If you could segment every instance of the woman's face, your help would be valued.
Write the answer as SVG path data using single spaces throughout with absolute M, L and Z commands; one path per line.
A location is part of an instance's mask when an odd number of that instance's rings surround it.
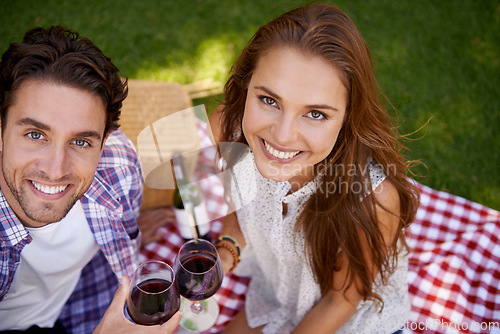
M 334 66 L 319 57 L 307 55 L 291 47 L 278 47 L 267 51 L 259 60 L 249 84 L 242 125 L 244 135 L 254 154 L 258 170 L 264 177 L 277 181 L 289 181 L 295 190 L 313 178 L 313 166 L 327 157 L 332 150 L 342 127 L 347 105 L 347 91 L 341 80 L 341 72 Z

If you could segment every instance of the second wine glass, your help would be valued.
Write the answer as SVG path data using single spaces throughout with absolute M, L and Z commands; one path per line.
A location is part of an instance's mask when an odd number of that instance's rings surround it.
M 180 294 L 187 299 L 182 300 L 181 310 L 183 311 L 183 318 L 181 321 L 181 326 L 188 330 L 201 331 L 208 329 L 214 325 L 219 312 L 219 307 L 216 301 L 212 297 L 219 289 L 222 283 L 223 273 L 221 262 L 216 249 L 212 243 L 206 240 L 200 239 L 193 239 L 183 244 L 178 253 L 175 261 L 174 268 L 176 275 L 176 280 Z

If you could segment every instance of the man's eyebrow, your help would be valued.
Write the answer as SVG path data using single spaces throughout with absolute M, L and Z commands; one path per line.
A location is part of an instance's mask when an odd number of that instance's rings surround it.
M 306 105 L 305 107 L 309 109 L 328 109 L 338 113 L 339 109 L 330 105 L 324 104 L 315 104 L 311 105 Z M 281 100 L 280 96 L 272 91 L 266 87 L 262 86 L 257 86 L 253 88 L 255 89 L 262 90 L 273 98 L 277 100 Z
M 18 121 L 18 125 L 30 125 L 38 128 L 42 130 L 46 130 L 47 131 L 51 129 L 49 125 L 45 124 L 31 118 L 24 118 Z
M 24 118 L 20 120 L 19 120 L 18 124 L 21 125 L 30 125 L 42 130 L 46 131 L 50 131 L 51 127 L 48 125 L 31 118 Z M 87 138 L 93 138 L 97 140 L 102 140 L 102 135 L 97 131 L 87 130 L 89 131 L 82 131 L 75 134 L 74 137 Z
M 90 138 L 94 138 L 99 141 L 103 138 L 102 137 L 99 132 L 95 131 L 81 131 L 83 132 L 76 133 L 75 137 Z

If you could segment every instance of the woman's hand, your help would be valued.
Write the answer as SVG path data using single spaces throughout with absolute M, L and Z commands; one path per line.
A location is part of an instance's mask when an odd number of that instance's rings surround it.
M 169 224 L 175 223 L 176 219 L 175 214 L 172 207 L 165 207 L 167 208 L 152 209 L 146 210 L 140 213 L 137 222 L 142 235 L 141 242 L 141 247 L 149 243 L 157 241 L 161 238 L 161 234 L 158 231 L 159 228 Z
M 178 311 L 165 323 L 161 325 L 147 326 L 135 324 L 126 318 L 124 312 L 124 308 L 129 290 L 130 282 L 128 277 L 124 276 L 120 285 L 110 305 L 101 321 L 92 334 L 106 334 L 115 333 L 126 334 L 130 333 L 159 334 L 169 334 L 174 333 L 182 317 L 182 312 Z
M 234 260 L 232 253 L 228 250 L 224 248 L 217 248 L 217 249 L 222 266 L 224 275 L 228 273 L 233 266 Z

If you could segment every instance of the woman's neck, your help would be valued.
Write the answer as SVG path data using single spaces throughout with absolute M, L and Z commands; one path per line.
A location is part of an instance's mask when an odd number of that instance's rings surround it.
M 295 192 L 301 188 L 307 183 L 313 180 L 313 175 L 299 175 L 292 177 L 288 182 L 290 183 L 291 187 L 289 194 Z

